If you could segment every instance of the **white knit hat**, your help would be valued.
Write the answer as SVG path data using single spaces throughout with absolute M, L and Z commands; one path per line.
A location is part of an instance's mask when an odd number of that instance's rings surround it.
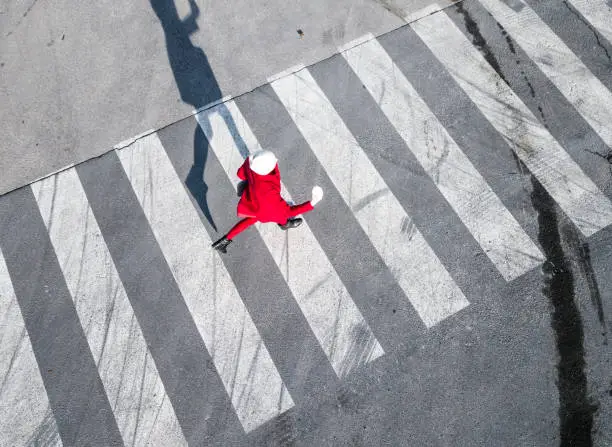
M 273 153 L 269 151 L 263 150 L 255 153 L 249 156 L 249 163 L 251 170 L 260 175 L 266 175 L 270 173 L 275 167 L 277 163 L 277 159 Z

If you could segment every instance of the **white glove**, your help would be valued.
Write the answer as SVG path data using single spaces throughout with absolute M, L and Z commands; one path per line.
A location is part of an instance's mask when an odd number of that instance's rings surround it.
M 319 186 L 314 186 L 312 190 L 312 197 L 310 202 L 312 206 L 314 206 L 323 199 L 323 191 L 321 187 Z

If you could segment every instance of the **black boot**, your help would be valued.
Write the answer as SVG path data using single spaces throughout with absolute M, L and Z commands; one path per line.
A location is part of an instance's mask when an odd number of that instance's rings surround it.
M 289 218 L 286 223 L 282 225 L 278 224 L 279 227 L 283 230 L 287 230 L 291 228 L 295 228 L 301 225 L 304 219 L 300 218 Z
M 232 241 L 225 236 L 220 239 L 212 244 L 212 247 L 216 250 L 223 253 L 227 253 L 227 248 L 228 246 Z

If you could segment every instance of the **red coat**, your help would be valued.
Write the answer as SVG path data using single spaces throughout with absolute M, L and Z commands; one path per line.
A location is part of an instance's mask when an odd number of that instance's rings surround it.
M 261 222 L 275 222 L 281 224 L 286 223 L 287 219 L 312 210 L 313 208 L 309 201 L 295 206 L 290 206 L 281 196 L 281 181 L 278 163 L 269 174 L 263 175 L 259 175 L 250 168 L 248 157 L 243 164 L 238 170 L 237 175 L 241 180 L 246 180 L 247 184 L 243 191 L 237 207 L 237 213 L 239 217 L 254 217 Z

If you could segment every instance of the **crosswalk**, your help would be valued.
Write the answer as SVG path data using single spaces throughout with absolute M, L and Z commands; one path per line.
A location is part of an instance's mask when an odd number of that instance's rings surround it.
M 248 430 L 292 407 L 293 402 L 276 369 L 258 332 L 232 282 L 230 276 L 219 258 L 209 254 L 211 241 L 203 228 L 182 184 L 156 135 L 152 135 L 136 143 L 131 150 L 118 152 L 119 158 L 149 222 L 207 348 L 243 425 Z M 211 278 L 215 279 L 213 287 L 209 286 Z
M 31 186 L 76 309 L 111 405 L 124 442 L 130 444 L 160 443 L 161 439 L 172 440 L 173 445 L 186 445 L 170 403 L 127 296 L 75 170 L 71 169 L 40 181 Z
M 413 228 L 409 237 L 396 229 L 404 221 L 407 225 L 410 220 L 366 155 L 360 150 L 359 146 L 314 81 L 305 70 L 300 74 L 293 74 L 272 82 L 273 87 L 342 197 L 354 214 L 374 246 L 384 260 L 426 325 L 430 327 L 468 305 L 467 300 L 417 229 Z
M 584 173 L 554 138 L 527 108 L 511 89 L 491 67 L 484 58 L 469 42 L 457 27 L 445 15 L 432 15 L 420 21 L 412 27 L 443 64 L 461 87 L 513 149 L 516 154 L 545 187 L 549 193 L 584 234 L 589 236 L 612 223 L 612 206 L 610 201 Z M 605 96 L 591 96 L 597 108 L 612 114 L 611 101 L 605 105 Z M 525 256 L 541 260 L 541 255 L 524 251 Z M 578 66 L 578 60 L 573 60 L 563 66 Z M 591 94 L 598 95 L 604 87 L 598 84 L 602 88 L 593 90 Z M 570 82 L 580 84 L 581 78 Z M 600 103 L 598 99 L 604 99 L 604 103 Z M 535 24 L 539 28 L 544 24 Z M 592 82 L 599 82 L 594 77 Z
M 377 41 L 372 40 L 362 45 L 351 49 L 343 54 L 373 97 L 377 98 L 381 108 L 452 207 L 506 280 L 511 280 L 530 270 L 543 259 L 541 252 L 523 231 L 510 213 L 504 206 L 418 94 Z
M 329 390 L 401 345 L 402 325 L 421 334 L 483 299 L 464 287 L 475 253 L 463 256 L 461 247 L 476 247 L 488 269 L 482 277 L 503 286 L 545 262 L 541 245 L 489 172 L 483 172 L 481 156 L 451 129 L 431 97 L 389 50 L 389 40 L 366 35 L 329 60 L 333 73 L 319 67 L 295 67 L 255 92 L 211 106 L 182 123 L 138 139 L 129 146 L 44 179 L 0 199 L 0 397 L 0 445 L 74 445 L 100 438 L 105 445 L 188 445 L 222 432 L 227 440 L 250 433 L 276 417 Z M 522 94 L 509 84 L 459 24 L 460 14 L 452 8 L 420 19 L 404 30 L 422 47 L 422 57 L 442 67 L 462 99 L 495 132 L 586 238 L 612 224 L 612 194 L 592 165 L 576 155 L 579 150 L 534 114 Z M 603 146 L 598 149 L 612 150 L 612 92 L 526 3 L 482 0 L 478 3 L 525 54 Z M 234 221 L 236 170 L 248 154 L 262 148 L 274 150 L 280 161 L 285 199 L 299 202 L 315 182 L 324 185 L 326 197 L 299 229 L 282 233 L 273 225 L 260 224 L 239 237 L 223 258 L 209 244 Z M 361 86 L 349 94 L 368 98 L 375 106 L 366 122 L 383 122 L 393 137 L 394 150 L 377 147 L 364 135 L 377 129 L 356 130 L 356 119 L 340 106 L 342 83 Z M 466 239 L 453 241 L 460 259 L 448 259 L 410 198 L 419 194 L 448 217 L 435 221 L 436 229 L 460 228 Z M 598 40 L 610 47 L 612 11 L 605 1 L 569 1 L 598 32 Z M 206 160 L 197 194 L 186 179 L 193 171 L 193 150 Z M 341 221 L 347 232 L 336 231 L 334 220 Z M 406 191 L 408 181 L 419 189 Z

